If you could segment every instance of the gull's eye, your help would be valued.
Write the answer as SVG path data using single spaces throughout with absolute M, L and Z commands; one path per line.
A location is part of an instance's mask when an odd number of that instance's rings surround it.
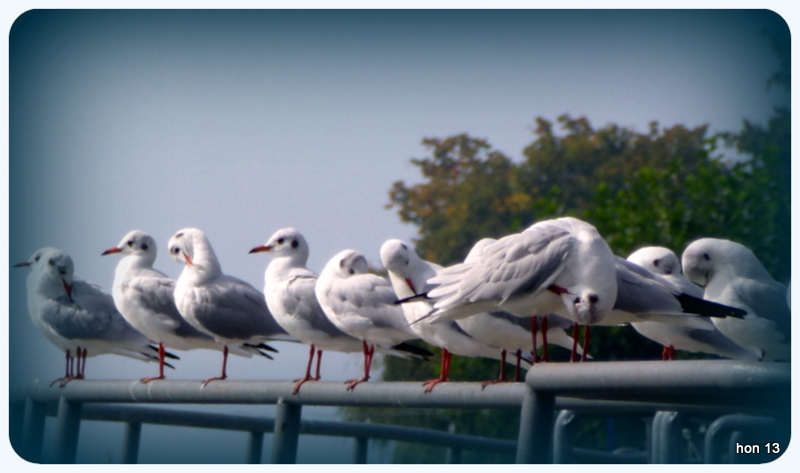
M 708 261 L 710 260 L 710 255 L 709 257 L 708 253 L 703 253 L 703 255 L 702 255 L 705 260 Z
M 406 266 L 408 266 L 409 262 L 409 260 L 406 260 L 405 263 Z
M 177 255 L 179 253 L 179 249 L 178 247 L 174 247 L 170 250 L 171 252 L 172 253 Z
M 150 247 L 145 243 L 144 242 L 141 246 L 142 251 L 143 250 L 146 250 Z
M 599 298 L 596 294 L 591 294 L 588 298 L 590 302 L 590 303 L 595 304 L 598 302 Z
M 354 270 L 352 268 L 348 270 L 350 275 L 351 275 L 355 274 Z
M 55 261 L 52 257 L 50 260 L 49 258 L 48 264 L 51 266 L 55 265 Z
M 128 246 L 131 247 L 133 246 L 134 242 L 134 240 L 129 240 L 127 243 Z
M 34 259 L 35 262 L 38 262 L 40 260 L 41 256 L 42 255 L 37 255 Z
M 278 244 L 283 244 L 285 240 L 283 239 L 285 238 L 279 238 L 277 241 Z
M 292 248 L 297 248 L 299 245 L 298 241 L 295 239 L 293 239 L 291 245 Z

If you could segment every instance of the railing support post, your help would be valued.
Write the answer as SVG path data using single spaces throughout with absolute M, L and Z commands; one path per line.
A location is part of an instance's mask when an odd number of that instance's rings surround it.
M 567 464 L 572 463 L 572 457 L 574 442 L 574 434 L 576 415 L 575 411 L 567 410 L 561 410 L 557 416 L 555 422 L 554 431 L 553 454 L 553 462 L 557 464 Z
M 538 393 L 526 385 L 526 390 L 523 398 L 516 458 L 516 463 L 549 463 L 552 447 L 555 396 L 548 393 Z
M 352 464 L 367 464 L 368 454 L 369 437 L 357 437 L 353 439 L 355 441 L 353 453 L 353 457 Z
M 46 416 L 46 404 L 35 401 L 31 398 L 27 397 L 25 402 L 23 426 L 20 450 L 21 456 L 27 460 L 34 463 L 41 463 L 41 457 L 44 431 Z
M 259 464 L 261 463 L 263 447 L 263 441 L 264 433 L 260 431 L 251 431 L 248 436 L 248 440 L 246 458 L 246 463 L 251 464 Z
M 292 464 L 296 463 L 296 458 L 301 417 L 302 405 L 286 402 L 283 398 L 279 398 L 276 407 L 275 423 L 273 440 L 272 463 L 281 464 Z
M 673 464 L 682 462 L 681 454 L 683 443 L 683 438 L 681 434 L 683 422 L 685 415 L 678 412 L 663 412 L 660 424 L 660 444 L 657 449 L 660 450 L 659 459 L 659 463 L 664 463 Z
M 140 443 L 142 423 L 138 422 L 126 422 L 123 435 L 122 464 L 134 464 L 138 463 L 138 456 Z
M 71 402 L 61 397 L 59 403 L 55 434 L 54 463 L 75 463 L 76 457 L 81 416 L 82 403 L 78 402 Z

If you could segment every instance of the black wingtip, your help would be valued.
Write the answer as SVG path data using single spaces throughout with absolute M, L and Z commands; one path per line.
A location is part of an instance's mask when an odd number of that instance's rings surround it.
M 258 350 L 263 350 L 272 352 L 276 353 L 280 352 L 278 350 L 264 343 L 255 344 L 251 344 L 245 343 L 244 346 L 254 348 Z
M 699 298 L 683 293 L 677 296 L 684 312 L 688 313 L 697 314 L 710 317 L 729 317 L 742 318 L 747 315 L 747 311 L 737 308 L 725 305 Z
M 400 305 L 405 303 L 421 301 L 430 300 L 426 292 L 424 293 L 416 294 L 412 296 L 405 298 L 394 301 L 394 305 Z
M 264 352 L 264 351 L 257 349 L 256 351 L 262 356 L 267 358 L 271 360 L 274 360 L 274 358 L 267 353 Z
M 174 366 L 169 363 L 165 362 L 164 365 L 164 366 L 169 367 L 169 368 L 174 370 L 175 368 Z
M 409 343 L 404 342 L 399 344 L 392 347 L 394 349 L 400 351 L 406 352 L 413 355 L 421 357 L 427 361 L 434 355 L 433 353 L 428 350 L 424 348 L 418 347 Z

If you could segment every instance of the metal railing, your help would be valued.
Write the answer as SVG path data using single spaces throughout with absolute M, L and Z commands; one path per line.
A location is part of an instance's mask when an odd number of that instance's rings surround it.
M 690 414 L 719 415 L 750 414 L 774 421 L 774 437 L 787 440 L 790 399 L 790 368 L 788 364 L 743 362 L 726 360 L 700 360 L 664 362 L 595 362 L 572 364 L 555 363 L 538 365 L 528 373 L 525 383 L 501 384 L 482 389 L 479 383 L 445 383 L 425 394 L 417 382 L 365 383 L 349 393 L 341 383 L 325 382 L 307 383 L 298 395 L 292 395 L 292 382 L 258 381 L 223 381 L 203 387 L 199 381 L 160 381 L 143 384 L 138 381 L 83 381 L 71 383 L 64 388 L 53 388 L 37 383 L 31 386 L 26 399 L 21 444 L 27 447 L 26 456 L 33 461 L 40 459 L 45 417 L 49 411 L 57 416 L 53 459 L 60 464 L 74 462 L 81 419 L 99 418 L 127 422 L 123 459 L 134 460 L 142 423 L 158 423 L 158 417 L 188 423 L 192 426 L 250 431 L 247 461 L 260 459 L 264 433 L 273 432 L 273 463 L 295 463 L 299 434 L 332 435 L 357 438 L 353 462 L 365 461 L 367 438 L 419 441 L 451 448 L 450 458 L 457 460 L 462 449 L 512 452 L 514 442 L 392 426 L 301 420 L 302 405 L 440 408 L 520 408 L 520 427 L 516 451 L 516 463 L 538 463 L 576 461 L 642 462 L 647 461 L 665 463 L 680 461 L 676 453 L 683 417 Z M 640 453 L 612 455 L 573 448 L 567 413 L 555 418 L 558 410 L 594 416 L 652 416 L 650 451 L 644 455 Z M 106 405 L 116 403 L 161 404 L 276 404 L 275 420 L 217 414 L 202 414 Z M 737 430 L 726 429 L 732 436 L 749 426 L 741 421 Z

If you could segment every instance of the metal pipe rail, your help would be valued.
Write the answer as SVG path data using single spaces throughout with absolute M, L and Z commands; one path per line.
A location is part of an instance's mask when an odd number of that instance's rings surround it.
M 424 393 L 418 382 L 365 383 L 348 392 L 342 383 L 318 382 L 306 384 L 298 395 L 292 395 L 293 382 L 275 381 L 224 381 L 202 386 L 200 381 L 159 380 L 144 385 L 137 380 L 113 381 L 83 381 L 70 383 L 64 388 L 52 388 L 42 383 L 35 383 L 30 387 L 26 404 L 22 439 L 41 444 L 42 426 L 29 420 L 43 417 L 43 404 L 59 403 L 57 439 L 64 440 L 58 458 L 65 462 L 74 461 L 74 451 L 81 406 L 85 403 L 124 403 L 275 404 L 277 408 L 273 451 L 282 452 L 278 461 L 293 461 L 300 429 L 301 405 L 440 408 L 501 408 L 522 409 L 516 459 L 518 463 L 549 462 L 553 443 L 554 410 L 561 409 L 623 415 L 638 413 L 649 415 L 657 412 L 746 413 L 763 415 L 786 414 L 790 405 L 790 366 L 785 363 L 744 362 L 729 360 L 695 360 L 691 361 L 604 362 L 539 364 L 529 371 L 525 383 L 494 384 L 483 390 L 479 383 L 443 383 L 430 393 Z
M 558 397 L 567 397 L 613 401 L 646 401 L 676 405 L 675 412 L 681 412 L 684 405 L 723 408 L 733 412 L 767 411 L 779 418 L 789 418 L 786 414 L 790 408 L 790 367 L 789 363 L 745 362 L 730 360 L 663 361 L 578 363 L 568 365 L 552 364 L 538 365 L 527 373 L 525 395 L 523 401 L 516 463 L 546 463 L 551 461 L 555 409 Z

